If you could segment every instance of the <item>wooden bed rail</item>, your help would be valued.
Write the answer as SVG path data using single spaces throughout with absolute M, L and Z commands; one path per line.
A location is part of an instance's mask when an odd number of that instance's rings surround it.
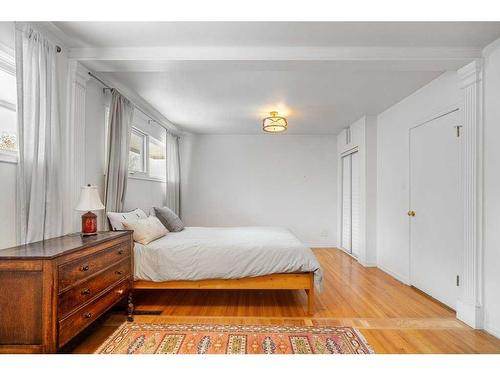
M 237 279 L 212 279 L 192 281 L 169 281 L 159 282 L 139 280 L 134 282 L 134 289 L 154 289 L 158 290 L 165 289 L 202 289 L 225 290 L 305 290 L 308 298 L 308 315 L 314 315 L 315 296 L 314 289 L 314 272 L 308 272 L 306 273 L 295 273 L 277 274 Z

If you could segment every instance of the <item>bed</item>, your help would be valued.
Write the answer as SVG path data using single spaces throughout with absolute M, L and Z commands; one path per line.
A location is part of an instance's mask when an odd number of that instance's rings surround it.
M 256 227 L 227 227 L 223 228 L 195 227 L 187 227 L 179 232 L 172 232 L 146 245 L 135 243 L 134 254 L 134 289 L 266 289 L 305 290 L 308 297 L 308 314 L 313 314 L 315 289 L 320 290 L 322 281 L 322 275 L 319 263 L 311 250 L 302 244 L 294 235 L 284 228 Z

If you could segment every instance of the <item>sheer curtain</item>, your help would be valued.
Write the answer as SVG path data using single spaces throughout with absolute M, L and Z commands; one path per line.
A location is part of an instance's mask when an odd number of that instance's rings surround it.
M 57 55 L 56 46 L 28 24 L 18 25 L 16 27 L 16 74 L 18 97 L 18 137 L 19 159 L 17 167 L 17 215 L 18 241 L 22 244 L 63 235 L 62 182 L 62 175 L 63 168 L 61 160 L 62 143 L 59 116 L 57 70 Z
M 111 100 L 108 124 L 108 142 L 107 167 L 105 185 L 105 207 L 106 212 L 122 212 L 126 193 L 128 174 L 129 148 L 132 118 L 134 109 L 133 104 L 116 90 L 112 89 L 111 96 Z
M 167 172 L 166 195 L 166 205 L 180 217 L 181 206 L 180 208 L 180 169 L 179 146 L 179 139 L 177 136 L 167 133 L 167 140 L 166 144 L 167 152 Z

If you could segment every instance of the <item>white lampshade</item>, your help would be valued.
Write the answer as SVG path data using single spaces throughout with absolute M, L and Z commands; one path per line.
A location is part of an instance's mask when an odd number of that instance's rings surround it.
M 96 186 L 89 185 L 81 187 L 81 192 L 80 199 L 77 206 L 74 210 L 81 211 L 90 211 L 101 210 L 105 208 L 100 199 Z

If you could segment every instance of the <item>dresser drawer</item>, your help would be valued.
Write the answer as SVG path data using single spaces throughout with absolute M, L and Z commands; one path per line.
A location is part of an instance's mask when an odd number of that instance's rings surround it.
M 130 258 L 126 258 L 126 259 L 112 267 L 99 273 L 87 280 L 61 294 L 58 301 L 58 315 L 60 319 L 76 308 L 90 300 L 96 295 L 117 282 L 122 279 L 131 277 L 131 262 Z
M 59 278 L 58 287 L 60 292 L 98 272 L 117 262 L 130 256 L 130 242 L 124 242 L 107 249 L 99 252 L 87 257 L 76 260 L 66 264 L 61 265 L 59 268 Z
M 59 321 L 59 336 L 58 345 L 61 346 L 67 343 L 72 338 L 93 322 L 112 306 L 121 298 L 127 294 L 129 289 L 130 280 L 126 280 L 96 300 L 80 308 L 70 315 L 62 320 Z

